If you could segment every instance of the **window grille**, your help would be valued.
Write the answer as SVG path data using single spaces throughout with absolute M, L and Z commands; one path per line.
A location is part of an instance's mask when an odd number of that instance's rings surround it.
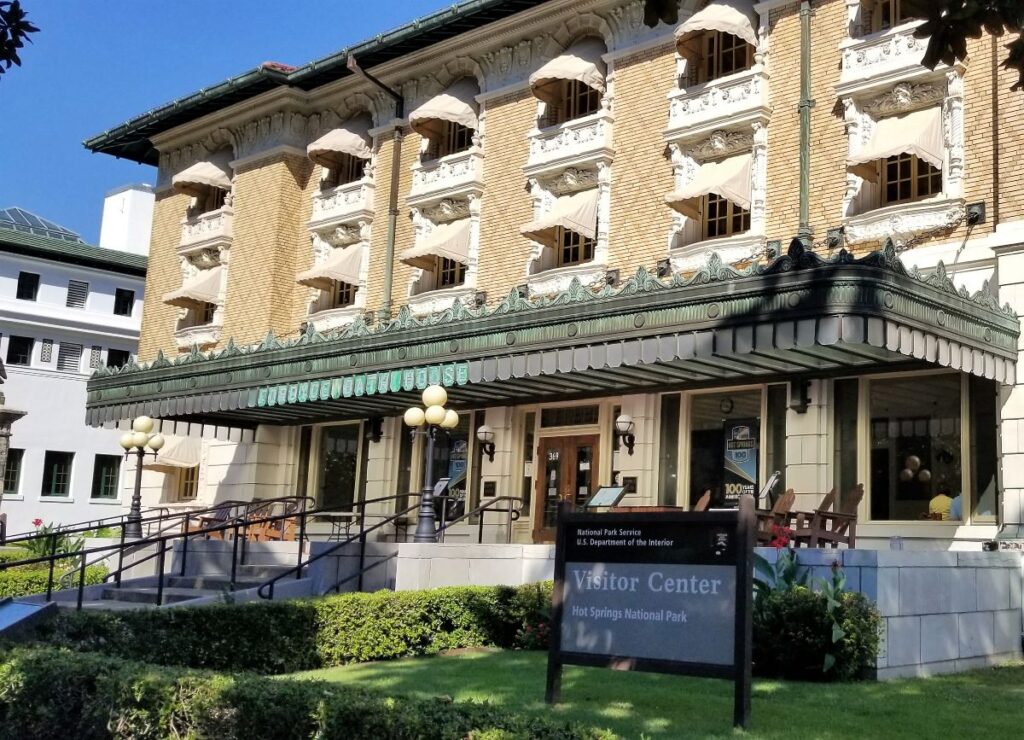
M 89 294 L 89 283 L 75 280 L 70 280 L 68 284 L 68 289 L 66 307 L 75 308 L 84 308 Z

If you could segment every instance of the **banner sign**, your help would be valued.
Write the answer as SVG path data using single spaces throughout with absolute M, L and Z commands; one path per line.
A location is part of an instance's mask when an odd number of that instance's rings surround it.
M 735 679 L 734 724 L 746 727 L 750 708 L 754 499 L 742 496 L 736 511 L 690 512 L 578 513 L 560 508 L 557 531 L 553 618 L 546 698 L 550 704 L 559 701 L 562 665 L 573 664 Z
M 723 421 L 724 443 L 724 497 L 726 506 L 735 508 L 740 495 L 757 495 L 759 439 L 760 424 L 758 418 L 750 419 L 734 419 Z

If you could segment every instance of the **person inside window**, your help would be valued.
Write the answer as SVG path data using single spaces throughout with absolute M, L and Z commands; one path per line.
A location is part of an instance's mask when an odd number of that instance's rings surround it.
M 951 519 L 950 515 L 953 499 L 950 495 L 949 485 L 941 484 L 937 488 L 937 494 L 930 500 L 928 509 L 929 519 L 940 520 L 945 521 Z
M 962 494 L 959 494 L 953 498 L 950 506 L 949 519 L 955 521 L 962 521 L 963 517 L 962 512 Z

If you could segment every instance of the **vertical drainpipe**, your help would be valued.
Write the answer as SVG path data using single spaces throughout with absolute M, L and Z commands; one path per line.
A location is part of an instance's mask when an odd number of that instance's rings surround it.
M 811 97 L 811 40 L 810 26 L 811 14 L 810 0 L 801 0 L 799 13 L 800 21 L 800 100 L 798 106 L 800 118 L 799 163 L 800 174 L 799 187 L 799 216 L 798 237 L 805 247 L 810 247 L 812 240 L 812 232 L 809 215 L 810 167 L 810 141 L 811 109 L 814 105 L 814 101 Z
M 347 69 L 369 81 L 392 98 L 395 106 L 390 189 L 389 196 L 388 224 L 384 272 L 382 305 L 378 312 L 378 316 L 381 321 L 390 321 L 392 305 L 393 265 L 394 259 L 398 212 L 398 193 L 401 162 L 401 148 L 403 137 L 401 121 L 404 117 L 404 97 L 398 92 L 385 84 L 373 75 L 361 68 L 353 55 L 349 55 L 347 61 Z

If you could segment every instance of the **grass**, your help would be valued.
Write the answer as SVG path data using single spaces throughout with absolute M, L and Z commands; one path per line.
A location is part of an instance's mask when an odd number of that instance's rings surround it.
M 358 685 L 395 694 L 450 697 L 456 700 L 486 700 L 499 706 L 537 714 L 557 713 L 563 717 L 612 730 L 627 738 L 722 738 L 747 737 L 759 740 L 789 740 L 808 738 L 861 740 L 977 737 L 1006 738 L 1019 736 L 1024 695 L 1024 664 L 945 677 L 883 683 L 819 684 L 756 680 L 753 690 L 752 727 L 747 735 L 732 732 L 732 688 L 729 682 L 675 676 L 621 672 L 569 666 L 563 671 L 562 704 L 552 710 L 543 703 L 547 653 L 496 650 L 352 665 L 297 674 L 291 677 Z

